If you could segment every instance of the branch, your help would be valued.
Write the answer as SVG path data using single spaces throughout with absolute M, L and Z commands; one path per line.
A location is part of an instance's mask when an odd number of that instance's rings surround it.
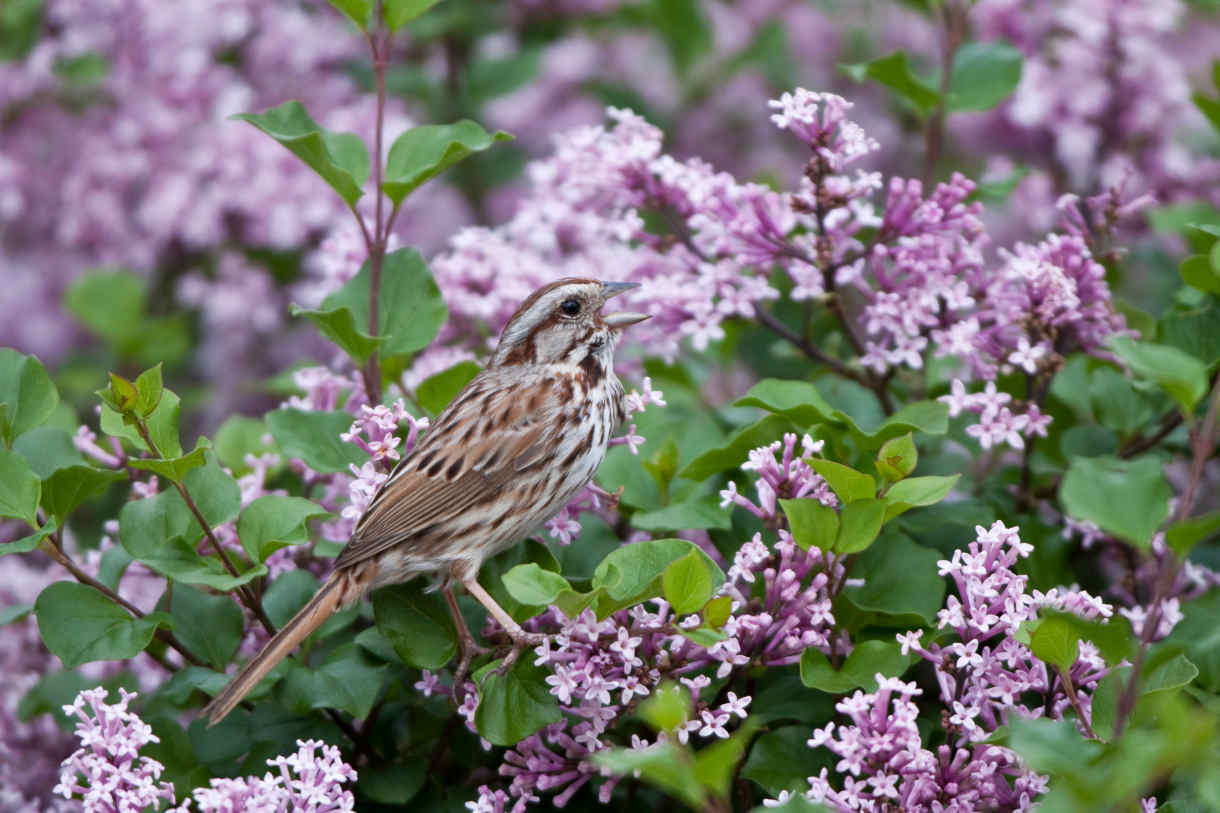
M 125 599 L 121 595 L 80 568 L 67 554 L 63 549 L 60 531 L 56 531 L 48 537 L 48 552 L 52 559 L 69 571 L 78 582 L 94 589 L 130 613 L 137 618 L 143 618 L 145 613 Z M 196 666 L 206 665 L 188 649 L 168 630 L 158 627 L 154 633 L 156 638 L 179 652 L 185 661 Z M 175 671 L 174 667 L 163 660 L 148 653 L 170 672 Z
M 210 524 L 204 516 L 186 488 L 181 482 L 173 481 L 174 486 L 199 524 L 228 573 L 235 578 L 241 575 L 216 536 Z M 278 631 L 267 616 L 258 597 L 245 585 L 236 588 L 236 593 L 243 604 L 252 612 L 269 634 L 273 635 Z M 146 423 L 142 419 L 135 422 L 137 430 L 151 452 L 159 458 L 164 457 L 149 434 Z
M 1168 598 L 1181 571 L 1182 564 L 1172 550 L 1167 549 L 1158 573 L 1148 613 L 1141 630 L 1140 647 L 1132 664 L 1130 677 L 1118 701 L 1115 725 L 1115 739 L 1119 736 L 1134 709 L 1138 696 L 1139 679 L 1153 638 L 1162 621 L 1164 601 Z M 1192 433 L 1191 446 L 1192 457 L 1188 480 L 1171 519 L 1171 523 L 1181 522 L 1190 516 L 1204 475 L 1205 465 L 1217 446 L 1217 421 L 1220 410 L 1220 377 L 1216 378 L 1211 392 L 1208 409 L 1201 427 Z

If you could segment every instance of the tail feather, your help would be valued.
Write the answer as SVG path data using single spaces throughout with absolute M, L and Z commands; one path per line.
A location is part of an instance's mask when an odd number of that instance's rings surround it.
M 204 709 L 210 727 L 224 718 L 270 671 L 339 608 L 344 601 L 348 580 L 337 572 L 330 576 L 315 595 L 283 628 L 278 631 L 256 656 L 237 673 L 228 684 Z

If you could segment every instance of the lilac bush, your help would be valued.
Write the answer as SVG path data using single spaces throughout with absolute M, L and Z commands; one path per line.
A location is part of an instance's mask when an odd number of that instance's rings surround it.
M 0 693 L 0 808 L 19 810 L 265 810 L 619 808 L 902 810 L 1214 809 L 1219 759 L 1216 451 L 1220 430 L 1220 218 L 1214 197 L 1220 82 L 1191 48 L 1218 24 L 1203 5 L 1118 1 L 936 3 L 925 12 L 758 2 L 377 2 L 47 3 L 0 13 L 0 251 L 12 282 L 0 367 L 0 659 L 11 679 Z M 512 659 L 505 630 L 466 595 L 458 605 L 480 646 L 467 672 L 445 600 L 419 581 L 386 588 L 327 622 L 218 726 L 206 727 L 197 712 L 313 593 L 380 485 L 485 361 L 516 306 L 538 286 L 568 276 L 638 282 L 625 307 L 651 314 L 619 348 L 629 414 L 595 480 L 520 545 L 486 563 L 479 582 L 543 644 Z

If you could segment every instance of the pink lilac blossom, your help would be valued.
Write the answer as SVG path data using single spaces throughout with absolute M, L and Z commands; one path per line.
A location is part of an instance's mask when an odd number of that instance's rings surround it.
M 82 746 L 62 763 L 59 782 L 53 791 L 67 799 L 78 797 L 82 799 L 85 810 L 98 813 L 132 813 L 175 801 L 172 784 L 159 780 L 164 768 L 158 761 L 138 755 L 145 744 L 159 742 L 149 726 L 127 708 L 136 695 L 121 688 L 119 702 L 106 704 L 107 690 L 101 687 L 80 692 L 73 704 L 62 707 L 64 713 L 77 719 L 75 732 Z
M 200 813 L 228 813 L 232 811 L 307 811 L 311 813 L 338 813 L 355 810 L 353 793 L 342 786 L 357 779 L 357 771 L 346 763 L 337 747 L 315 740 L 297 740 L 297 752 L 268 759 L 266 764 L 277 771 L 269 771 L 260 778 L 254 776 L 237 779 L 211 779 L 208 788 L 197 788 L 191 793 Z M 177 811 L 190 811 L 190 801 L 186 800 Z
M 838 500 L 823 478 L 815 472 L 804 459 L 821 453 L 824 441 L 815 441 L 807 434 L 801 438 L 802 456 L 795 455 L 797 436 L 787 432 L 782 440 L 749 451 L 747 462 L 742 464 L 742 470 L 757 472 L 758 478 L 755 486 L 758 500 L 757 504 L 739 492 L 735 481 L 730 481 L 727 488 L 720 491 L 721 507 L 737 504 L 764 521 L 776 522 L 778 514 L 777 499 L 813 498 L 830 507 L 838 506 Z M 780 451 L 779 462 L 774 456 Z
M 830 723 L 814 732 L 807 745 L 812 748 L 826 748 L 841 758 L 834 767 L 843 787 L 834 787 L 828 768 L 808 778 L 810 786 L 804 798 L 840 811 L 898 809 L 915 813 L 969 813 L 973 811 L 1011 811 L 1032 809 L 1036 799 L 1046 788 L 1046 779 L 1022 768 L 1015 754 L 1006 748 L 990 745 L 938 746 L 935 751 L 924 748 L 917 724 L 919 710 L 912 699 L 923 692 L 915 684 L 877 674 L 878 691 L 869 694 L 859 690 L 836 704 L 836 710 L 850 719 L 850 723 Z M 763 804 L 774 807 L 780 799 Z
M 1036 619 L 1040 608 L 1049 608 L 1077 614 L 1086 619 L 1104 620 L 1113 617 L 1112 606 L 1077 588 L 1055 588 L 1044 593 L 1026 589 L 1027 577 L 1015 573 L 1012 566 L 1032 552 L 1033 546 L 1020 540 L 1017 528 L 1010 528 L 997 521 L 990 528 L 976 527 L 977 538 L 964 550 L 955 550 L 951 559 L 938 562 L 939 573 L 951 577 L 958 593 L 948 597 L 944 608 L 938 612 L 938 628 L 952 631 L 958 640 L 944 643 L 921 644 L 922 630 L 898 635 L 904 653 L 911 651 L 933 664 L 943 703 L 956 711 L 949 730 L 963 743 L 981 740 L 1012 716 L 1038 717 L 1048 715 L 1059 718 L 1070 705 L 1069 698 L 1052 670 L 1034 656 L 1027 646 L 1016 639 L 1022 623 Z M 1068 672 L 1085 713 L 1090 709 L 1092 690 L 1108 671 L 1094 644 L 1081 640 L 1079 657 Z
M 479 798 L 467 805 L 473 810 L 522 809 L 523 803 L 537 801 L 543 792 L 555 793 L 550 802 L 559 807 L 600 772 L 587 760 L 588 755 L 611 745 L 608 726 L 666 680 L 676 680 L 692 692 L 689 719 L 674 735 L 684 744 L 693 738 L 716 739 L 729 736 L 732 721 L 746 718 L 752 697 L 729 691 L 722 703 L 707 702 L 700 693 L 715 680 L 725 680 L 752 667 L 795 664 L 807 647 L 850 649 L 850 642 L 841 636 L 832 642 L 831 583 L 843 585 L 846 574 L 839 556 L 798 548 L 784 529 L 771 547 L 757 534 L 737 551 L 719 594 L 730 598 L 731 613 L 722 629 L 725 638 L 706 648 L 690 641 L 678 631 L 700 624 L 698 616 L 679 617 L 660 599 L 620 611 L 599 622 L 589 609 L 571 620 L 554 607 L 526 624 L 553 634 L 534 651 L 536 664 L 548 666 L 552 673 L 545 679 L 566 717 L 507 751 L 499 773 L 512 779 L 507 789 L 482 787 Z M 606 777 L 598 787 L 598 798 L 606 803 L 618 778 Z M 445 690 L 427 673 L 416 687 L 427 693 Z M 770 456 L 772 468 L 777 447 L 758 449 L 756 457 Z M 633 737 L 632 747 L 648 747 L 648 743 Z M 787 440 L 790 455 L 796 439 Z
M 1061 0 L 982 0 L 971 9 L 970 19 L 978 40 L 1006 38 L 1025 55 L 1020 83 L 1011 99 L 983 117 L 953 117 L 949 123 L 959 137 L 992 150 L 1008 147 L 1014 158 L 1046 170 L 1062 192 L 1094 194 L 1132 173 L 1136 184 L 1165 202 L 1202 196 L 1215 202 L 1220 163 L 1190 148 L 1191 131 L 1204 131 L 1206 124 L 1190 100 L 1189 64 L 1180 43 L 1198 29 L 1216 31 L 1212 22 L 1197 18 L 1186 21 L 1187 6 L 1177 0 Z

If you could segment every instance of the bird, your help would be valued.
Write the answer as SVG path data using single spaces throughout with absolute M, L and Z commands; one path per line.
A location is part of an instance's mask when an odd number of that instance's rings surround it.
M 463 677 L 477 646 L 459 610 L 453 586 L 460 583 L 502 627 L 513 644 L 505 666 L 524 648 L 541 644 L 546 636 L 525 631 L 476 580 L 483 562 L 519 542 L 562 509 L 592 479 L 606 453 L 609 440 L 626 415 L 624 388 L 613 370 L 614 349 L 625 328 L 650 317 L 634 312 L 600 313 L 607 301 L 640 284 L 566 277 L 538 288 L 522 302 L 506 325 L 487 366 L 454 397 L 411 450 L 395 466 L 358 519 L 351 536 L 318 592 L 230 681 L 202 711 L 211 726 L 223 719 L 263 677 L 337 610 L 351 606 L 372 590 L 427 575 L 441 589 L 458 631 L 462 652 L 457 674 Z

